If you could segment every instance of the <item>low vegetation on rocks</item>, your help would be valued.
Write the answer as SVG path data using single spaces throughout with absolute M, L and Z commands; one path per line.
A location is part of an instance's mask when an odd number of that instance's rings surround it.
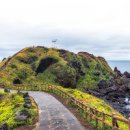
M 15 128 L 19 126 L 24 125 L 31 124 L 34 119 L 37 115 L 38 114 L 37 112 L 37 108 L 33 101 L 28 97 L 29 98 L 28 101 L 30 100 L 30 102 L 26 104 L 31 104 L 31 106 L 29 108 L 24 106 L 26 103 L 24 95 L 26 94 L 20 93 L 12 93 L 14 94 L 10 93 L 0 92 L 1 97 L 2 97 L 0 101 L 0 126 L 1 130 L 3 127 L 3 129 L 8 127 L 9 128 Z
M 127 103 L 125 100 L 126 98 L 130 99 L 130 73 L 127 72 L 121 73 L 117 68 L 116 66 L 114 70 L 115 75 L 110 79 L 108 80 L 104 80 L 104 79 L 99 81 L 96 88 L 87 90 L 84 91 L 86 92 L 93 95 L 103 99 L 113 106 L 116 109 L 128 118 L 129 118 L 130 115 L 129 114 L 130 111 L 129 110 L 126 106 L 129 105 L 129 100 Z
M 117 111 L 114 109 L 108 104 L 103 100 L 100 99 L 96 97 L 86 93 L 80 91 L 76 89 L 71 89 L 60 87 L 60 89 L 61 89 L 75 97 L 75 99 L 82 101 L 82 102 L 90 107 L 95 108 L 99 111 L 101 112 L 105 112 L 104 113 L 112 115 L 114 112 L 114 114 L 122 119 L 125 119 L 125 117 Z M 119 127 L 123 130 L 129 129 L 128 128 L 128 126 L 124 123 L 118 122 Z M 106 123 L 107 121 L 109 125 L 110 124 L 112 123 L 112 119 L 108 116 L 108 118 L 106 115 Z M 99 122 L 99 128 L 102 128 L 102 123 L 100 124 Z M 85 118 L 85 114 L 81 112 L 81 113 Z M 95 121 L 92 121 L 92 123 L 95 123 Z M 105 128 L 109 130 L 109 127 Z

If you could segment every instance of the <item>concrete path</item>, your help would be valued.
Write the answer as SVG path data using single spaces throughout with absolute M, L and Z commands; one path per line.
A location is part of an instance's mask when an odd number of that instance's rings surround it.
M 52 96 L 46 93 L 42 92 L 29 92 L 29 95 L 32 96 L 38 105 L 39 109 L 39 115 L 40 117 L 38 125 L 36 129 L 37 130 L 84 130 L 84 129 L 79 122 L 75 116 L 61 103 L 55 98 Z

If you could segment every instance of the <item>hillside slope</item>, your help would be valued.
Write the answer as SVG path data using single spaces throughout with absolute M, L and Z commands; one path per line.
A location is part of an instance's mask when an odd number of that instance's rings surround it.
M 61 85 L 65 87 L 80 88 L 95 88 L 100 79 L 109 79 L 113 73 L 111 69 L 107 63 L 104 58 L 95 56 L 86 52 L 80 52 L 77 54 L 70 52 L 66 50 L 53 48 L 48 48 L 40 46 L 36 47 L 31 47 L 25 48 L 20 51 L 13 56 L 3 60 L 0 64 L 0 84 L 1 86 L 13 84 L 26 84 L 45 83 L 52 84 Z

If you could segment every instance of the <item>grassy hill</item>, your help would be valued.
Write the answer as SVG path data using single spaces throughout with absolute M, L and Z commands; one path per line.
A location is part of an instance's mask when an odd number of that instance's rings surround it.
M 78 88 L 95 88 L 99 80 L 104 79 L 109 79 L 113 73 L 111 69 L 103 57 L 97 57 L 93 55 L 86 52 L 80 52 L 77 54 L 61 49 L 52 48 L 48 48 L 40 46 L 36 47 L 31 47 L 25 48 L 20 51 L 13 56 L 8 58 L 4 58 L 2 62 L 0 64 L 0 85 L 23 84 L 45 83 L 52 84 L 61 85 L 65 87 Z
M 0 64 L 0 87 L 9 87 L 9 88 L 14 84 L 24 84 L 30 90 L 34 87 L 38 87 L 34 89 L 37 90 L 39 89 L 37 84 L 48 84 L 52 85 L 63 86 L 61 88 L 68 93 L 72 95 L 77 99 L 82 101 L 90 106 L 95 107 L 100 111 L 102 111 L 109 114 L 116 113 L 120 118 L 124 119 L 124 117 L 119 113 L 113 109 L 110 105 L 106 103 L 102 100 L 91 95 L 78 91 L 84 89 L 95 88 L 100 80 L 104 79 L 107 80 L 111 78 L 114 74 L 114 73 L 106 61 L 103 57 L 97 57 L 93 55 L 86 52 L 80 52 L 77 54 L 70 52 L 66 50 L 53 48 L 48 48 L 39 46 L 37 47 L 31 47 L 25 48 L 20 51 L 11 57 L 10 57 L 6 59 L 4 58 L 2 62 Z M 121 128 L 126 129 L 126 125 L 123 123 L 118 122 L 121 127 Z M 107 118 L 107 121 L 111 123 L 111 119 Z M 70 89 L 72 88 L 77 88 L 75 89 Z

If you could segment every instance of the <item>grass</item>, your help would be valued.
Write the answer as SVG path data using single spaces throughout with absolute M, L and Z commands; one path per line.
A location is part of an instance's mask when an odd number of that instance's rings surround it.
M 100 69 L 96 69 L 97 64 L 98 65 L 100 66 L 102 65 L 97 62 L 98 61 L 92 60 L 89 64 L 90 67 L 88 68 L 90 69 L 86 69 L 86 73 L 84 77 L 83 75 L 79 80 L 77 84 L 77 88 L 82 88 L 80 89 L 84 88 L 88 88 L 87 89 L 96 87 L 98 82 L 102 79 L 106 79 L 105 80 L 109 79 L 110 75 L 108 73 L 104 68 L 105 67 L 100 67 Z M 94 72 L 98 72 L 97 71 L 101 72 L 101 75 L 98 76 L 94 75 Z
M 22 125 L 31 124 L 33 120 L 37 114 L 37 110 L 35 106 L 34 108 L 34 103 L 33 106 L 30 110 L 29 108 L 28 110 L 31 115 L 31 116 L 28 120 L 24 121 L 16 121 L 15 118 L 16 116 L 15 115 L 17 111 L 24 110 L 25 108 L 23 107 L 24 101 L 23 96 L 18 94 L 6 94 L 4 93 L 4 95 L 7 95 L 2 100 L 0 104 L 0 125 L 5 124 L 3 123 L 7 123 L 8 124 L 10 128 L 15 128 Z M 0 92 L 1 93 L 2 93 L 4 92 Z
M 8 93 L 1 91 L 0 90 L 0 95 L 4 96 L 5 95 Z
M 57 80 L 57 78 L 62 72 L 63 69 L 64 71 L 67 76 L 64 77 L 67 77 L 71 80 L 75 79 L 77 83 L 71 83 L 73 84 L 77 84 L 70 87 L 85 88 L 94 88 L 97 84 L 97 82 L 101 79 L 109 79 L 111 70 L 108 65 L 105 59 L 92 56 L 86 55 L 85 57 L 68 51 L 63 55 L 59 52 L 59 50 L 54 48 L 30 47 L 31 48 L 26 48 L 21 51 L 15 55 L 14 55 L 6 66 L 3 70 L 0 70 L 0 83 L 5 83 L 7 87 L 8 86 L 12 83 L 15 78 L 19 78 L 22 82 L 24 84 L 29 84 L 30 82 L 41 83 L 48 82 L 52 84 L 60 84 L 61 80 Z M 43 59 L 48 57 L 51 57 L 58 60 L 58 62 L 48 67 L 44 73 L 38 75 L 37 76 L 35 72 L 42 58 Z M 93 73 L 98 70 L 102 73 L 101 74 L 100 76 L 94 76 Z M 72 71 L 73 69 L 74 74 L 70 73 L 68 73 L 68 69 L 64 70 L 66 69 L 68 65 Z M 0 63 L 0 67 L 1 66 L 9 59 L 6 59 Z M 80 75 L 80 71 L 78 70 L 80 70 L 86 74 L 84 75 Z M 74 63 L 80 67 L 74 66 L 72 64 L 72 62 L 76 62 Z M 98 68 L 100 67 L 100 69 L 96 69 L 95 65 L 96 66 L 100 66 Z M 45 77 L 50 77 L 49 79 Z M 67 82 L 69 80 L 66 78 Z
M 112 114 L 114 113 L 122 119 L 124 119 L 126 118 L 122 116 L 124 115 L 122 115 L 117 111 L 115 110 L 109 105 L 104 101 L 96 97 L 86 93 L 80 91 L 76 89 L 66 88 L 62 88 L 64 87 L 59 86 L 59 88 L 75 97 L 75 99 L 77 99 L 83 102 L 87 105 L 93 108 L 96 108 L 98 111 L 103 112 L 107 114 L 113 115 Z M 32 85 L 32 86 L 27 85 L 25 89 L 26 91 L 26 89 L 29 90 L 39 90 L 43 91 L 44 90 L 48 92 L 49 91 L 43 88 L 47 86 L 44 83 L 41 87 L 40 83 L 39 85 L 36 85 L 36 87 Z M 127 124 L 118 121 L 118 123 L 120 127 L 121 128 L 123 129 L 121 130 L 127 130 L 128 128 L 129 127 L 125 125 Z M 112 118 L 111 118 L 108 116 L 106 116 L 106 122 L 109 124 L 113 123 L 112 122 Z M 84 118 L 87 115 L 81 110 L 79 110 L 79 111 Z M 72 107 L 76 107 L 75 103 L 74 105 L 73 102 L 69 102 L 69 105 L 70 103 Z M 91 120 L 91 122 L 94 126 L 95 124 L 95 120 Z M 100 121 L 99 126 L 100 129 L 102 127 L 102 123 Z M 98 117 L 101 118 L 102 118 L 102 116 L 99 112 Z M 108 130 L 111 128 L 107 126 L 106 125 L 106 130 Z M 22 87 L 21 89 L 23 89 Z M 15 90 L 15 87 L 14 88 Z
M 111 114 L 116 113 L 114 114 L 122 119 L 125 119 L 125 117 L 119 113 L 119 112 L 115 110 L 104 101 L 91 95 L 80 91 L 75 89 L 66 88 L 60 87 L 60 88 L 73 96 L 77 99 L 81 101 L 87 105 L 93 108 L 96 108 L 98 111 L 103 112 L 107 114 L 113 115 Z M 124 123 L 118 121 L 119 127 L 123 130 L 127 130 L 128 128 L 128 126 Z M 112 123 L 112 119 L 108 116 L 106 116 L 106 121 L 109 125 L 110 124 Z M 79 111 L 83 117 L 86 117 L 86 114 L 81 110 L 79 110 Z M 95 120 L 91 120 L 91 122 L 94 126 L 95 124 Z M 101 121 L 99 124 L 99 129 L 101 129 L 102 125 Z M 111 128 L 108 126 L 106 126 L 106 130 L 108 130 Z M 76 106 L 72 103 L 70 104 L 74 107 Z M 103 116 L 99 114 L 98 117 L 102 117 Z

